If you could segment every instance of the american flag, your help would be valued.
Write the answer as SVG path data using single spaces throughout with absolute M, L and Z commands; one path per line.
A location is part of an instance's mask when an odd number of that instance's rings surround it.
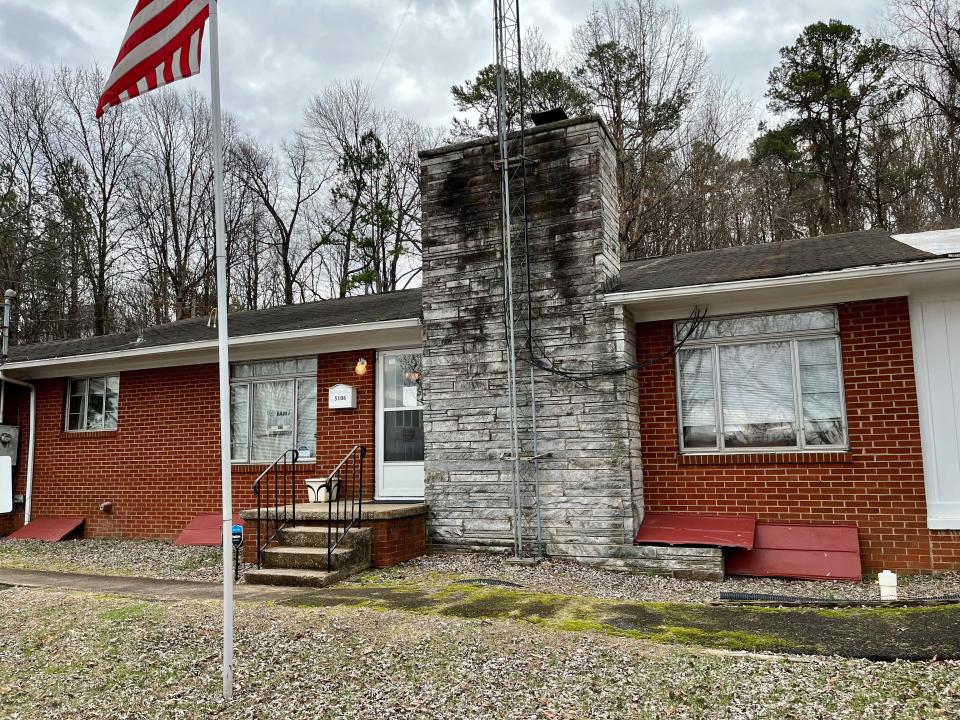
M 156 88 L 198 73 L 200 69 L 202 35 L 209 12 L 209 0 L 138 0 L 114 66 L 96 109 L 96 117 L 101 117 L 107 108 L 118 105 Z

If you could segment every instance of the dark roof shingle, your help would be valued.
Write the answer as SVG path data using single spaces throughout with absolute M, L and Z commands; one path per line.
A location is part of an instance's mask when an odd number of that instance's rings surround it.
M 679 255 L 650 258 L 622 263 L 620 292 L 655 290 L 696 285 L 788 276 L 840 270 L 848 268 L 927 260 L 938 256 L 917 249 L 893 239 L 886 231 L 870 230 L 703 251 Z
M 231 339 L 255 335 L 416 318 L 421 317 L 421 290 L 417 288 L 398 292 L 369 295 L 258 310 L 236 312 L 229 315 L 229 327 Z M 208 317 L 201 317 L 145 328 L 139 341 L 140 333 L 132 332 L 80 339 L 11 347 L 8 362 L 18 362 L 76 356 L 215 340 L 217 336 L 216 327 L 208 327 Z

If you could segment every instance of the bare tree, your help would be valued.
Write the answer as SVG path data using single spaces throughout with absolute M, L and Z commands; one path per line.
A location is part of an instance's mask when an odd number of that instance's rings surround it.
M 301 277 L 302 271 L 322 243 L 310 234 L 307 222 L 311 204 L 315 202 L 324 186 L 327 177 L 320 171 L 307 142 L 298 134 L 292 141 L 283 143 L 279 156 L 250 138 L 239 144 L 235 154 L 238 176 L 247 189 L 256 197 L 270 220 L 271 228 L 269 244 L 282 271 L 282 303 L 289 305 L 296 301 L 295 290 L 299 289 L 299 300 L 314 296 L 313 289 L 306 288 Z
M 662 5 L 656 0 L 603 0 L 595 6 L 586 20 L 574 30 L 571 47 L 571 60 L 574 78 L 590 97 L 612 132 L 618 151 L 618 181 L 621 204 L 620 232 L 621 244 L 628 253 L 645 253 L 644 246 L 657 231 L 662 204 L 671 184 L 671 160 L 689 136 L 685 131 L 693 105 L 702 90 L 705 77 L 706 54 L 688 22 L 675 6 Z
M 49 228 L 50 173 L 45 154 L 45 134 L 55 105 L 47 77 L 39 68 L 11 67 L 0 76 L 0 164 L 6 172 L 6 196 L 3 239 L 4 243 L 0 256 L 3 283 L 19 292 L 20 300 L 14 307 L 11 339 L 38 340 L 50 337 L 48 330 L 56 331 L 54 323 L 62 321 L 64 309 L 60 301 L 51 302 L 50 294 L 59 295 L 58 279 L 36 277 L 31 268 L 39 263 L 48 268 L 46 255 L 59 249 L 50 239 L 47 232 Z
M 379 167 L 372 168 L 362 202 L 364 209 L 360 249 L 364 257 L 367 271 L 363 279 L 366 292 L 388 292 L 406 287 L 419 277 L 421 267 L 419 160 L 417 153 L 420 149 L 440 142 L 441 130 L 428 131 L 417 123 L 392 112 L 379 112 L 376 130 L 385 150 L 384 161 Z
M 890 42 L 898 48 L 897 73 L 902 83 L 954 123 L 960 124 L 960 5 L 954 0 L 895 0 L 889 5 Z
M 327 212 L 317 217 L 327 254 L 322 260 L 336 297 L 345 297 L 352 291 L 354 274 L 362 270 L 356 259 L 357 230 L 361 222 L 362 201 L 371 168 L 382 162 L 381 148 L 373 130 L 376 115 L 369 89 L 357 79 L 346 83 L 334 82 L 307 104 L 305 136 L 319 155 L 319 160 L 336 169 L 336 178 Z
M 209 109 L 204 99 L 194 91 L 184 94 L 163 91 L 146 96 L 141 101 L 146 139 L 138 153 L 130 190 L 131 236 L 137 240 L 142 263 L 140 276 L 147 293 L 155 323 L 190 317 L 198 312 L 197 297 L 211 268 L 212 222 L 212 166 L 209 154 Z
M 419 148 L 441 142 L 441 131 L 428 129 L 396 113 L 374 107 L 368 89 L 358 81 L 334 83 L 308 104 L 305 135 L 331 173 L 331 189 L 322 213 L 315 215 L 314 220 L 322 247 L 314 272 L 319 274 L 337 298 L 358 292 L 386 292 L 409 286 L 419 276 L 421 248 L 420 239 Z
M 94 117 L 94 110 L 105 76 L 95 67 L 90 69 L 61 67 L 56 74 L 55 80 L 60 109 L 56 131 L 45 135 L 49 161 L 53 163 L 58 156 L 68 156 L 78 163 L 87 181 L 79 187 L 86 211 L 90 215 L 92 231 L 89 241 L 80 247 L 80 270 L 89 284 L 93 299 L 94 335 L 102 335 L 113 330 L 110 322 L 110 295 L 113 284 L 121 270 L 118 266 L 123 255 L 125 237 L 132 228 L 124 208 L 124 194 L 132 166 L 142 140 L 140 119 L 135 110 L 127 106 L 114 107 L 100 119 Z

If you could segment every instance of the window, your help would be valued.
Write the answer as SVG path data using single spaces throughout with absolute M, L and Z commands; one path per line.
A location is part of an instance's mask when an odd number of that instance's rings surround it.
M 67 393 L 66 426 L 67 431 L 92 431 L 117 430 L 118 423 L 119 375 L 102 377 L 76 378 L 68 380 Z
M 708 452 L 804 449 L 815 450 L 845 449 L 847 443 L 836 312 L 832 309 L 815 310 L 708 319 L 695 329 L 677 355 L 681 450 L 689 452 Z M 684 323 L 675 324 L 675 338 L 688 334 Z
M 317 408 L 317 359 L 313 357 L 237 364 L 231 366 L 231 423 L 232 461 L 237 462 L 272 462 L 287 450 L 297 449 L 301 459 L 314 459 L 316 454 Z

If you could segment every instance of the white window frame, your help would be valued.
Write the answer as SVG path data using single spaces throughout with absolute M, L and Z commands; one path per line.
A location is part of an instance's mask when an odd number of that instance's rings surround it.
M 748 317 L 816 311 L 832 312 L 834 319 L 834 328 L 828 329 L 795 331 L 757 335 L 746 335 L 727 338 L 688 339 L 674 355 L 675 387 L 677 409 L 677 428 L 680 453 L 687 455 L 699 455 L 777 453 L 783 454 L 837 452 L 849 452 L 849 429 L 846 406 L 842 354 L 839 331 L 839 319 L 836 307 L 815 307 L 783 311 L 757 312 L 707 318 L 707 320 Z M 774 342 L 788 342 L 790 347 L 797 434 L 797 444 L 790 446 L 760 446 L 744 448 L 725 448 L 723 417 L 723 399 L 719 356 L 721 346 L 759 345 Z M 833 339 L 836 347 L 838 368 L 838 386 L 844 441 L 837 445 L 806 445 L 802 391 L 800 380 L 798 342 L 806 340 L 819 340 Z M 685 448 L 684 443 L 680 356 L 683 349 L 710 349 L 712 353 L 716 434 L 716 445 L 708 448 Z M 674 337 L 682 336 L 682 329 L 687 321 L 677 321 L 674 325 Z
M 386 365 L 385 360 L 391 355 L 396 356 L 412 354 L 421 356 L 421 375 L 423 371 L 423 356 L 424 352 L 422 347 L 401 347 L 378 350 L 377 357 L 375 403 L 375 499 L 391 502 L 410 500 L 409 501 L 423 500 L 423 475 L 424 461 L 384 461 L 384 437 L 385 427 L 384 416 L 385 412 L 398 411 L 403 408 L 384 409 L 384 398 L 385 386 L 383 375 Z M 419 472 L 420 494 L 412 494 L 387 492 L 385 485 L 387 471 L 392 469 L 414 473 Z M 425 408 L 421 394 L 418 409 L 423 413 L 422 417 L 425 422 Z
M 292 427 L 294 437 L 296 437 L 299 425 L 299 380 L 311 379 L 316 382 L 318 403 L 320 398 L 319 379 L 316 368 L 313 372 L 293 373 L 282 373 L 274 375 L 262 375 L 239 378 L 230 377 L 230 391 L 236 386 L 247 386 L 247 448 L 246 459 L 231 459 L 231 465 L 262 465 L 272 463 L 276 458 L 269 460 L 252 460 L 254 391 L 254 385 L 283 381 L 292 381 L 294 386 Z M 231 363 L 231 375 L 234 366 L 253 365 L 264 362 L 278 362 L 304 360 L 318 361 L 316 357 L 311 355 L 239 362 Z M 298 462 L 315 463 L 317 440 L 315 436 L 314 443 L 315 450 L 312 456 L 298 456 Z M 319 423 L 319 413 L 316 407 L 317 421 Z M 319 435 L 319 426 L 315 432 Z M 232 438 L 231 440 L 231 456 L 232 454 Z
M 120 379 L 119 374 L 103 375 L 81 376 L 67 378 L 65 389 L 64 416 L 64 431 L 72 433 L 107 432 L 116 432 L 119 427 Z M 108 380 L 116 377 L 117 385 L 117 414 L 116 425 L 111 427 L 87 428 L 87 414 L 90 391 L 90 379 L 104 380 L 104 403 L 106 403 L 106 389 Z M 73 383 L 77 381 L 84 381 L 83 403 L 81 413 L 83 428 L 70 428 L 70 400 L 73 395 L 71 391 Z

